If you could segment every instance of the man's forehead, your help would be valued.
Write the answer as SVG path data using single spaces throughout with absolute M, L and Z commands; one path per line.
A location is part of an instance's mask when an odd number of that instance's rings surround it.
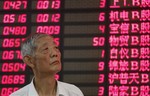
M 54 41 L 52 42 L 46 42 L 42 43 L 42 46 L 52 45 L 56 45 Z
M 45 36 L 40 38 L 38 38 L 35 42 L 35 44 L 38 48 L 38 46 L 42 46 L 52 44 L 54 43 L 54 40 L 52 36 Z
M 44 36 L 39 38 L 34 42 L 38 43 L 39 42 L 43 42 L 45 40 L 53 41 L 53 37 L 51 36 Z

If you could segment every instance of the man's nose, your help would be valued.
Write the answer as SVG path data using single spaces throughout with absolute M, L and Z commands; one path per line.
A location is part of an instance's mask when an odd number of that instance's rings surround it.
M 58 55 L 56 54 L 52 54 L 51 58 L 52 57 L 58 57 Z
M 58 52 L 57 51 L 53 49 L 51 55 L 51 57 L 58 57 Z

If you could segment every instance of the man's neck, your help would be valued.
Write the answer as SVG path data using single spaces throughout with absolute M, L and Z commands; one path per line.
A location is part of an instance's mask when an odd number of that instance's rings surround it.
M 37 92 L 39 95 L 40 96 L 56 96 L 57 83 L 54 77 L 50 77 L 42 78 L 35 77 L 34 82 L 35 88 Z

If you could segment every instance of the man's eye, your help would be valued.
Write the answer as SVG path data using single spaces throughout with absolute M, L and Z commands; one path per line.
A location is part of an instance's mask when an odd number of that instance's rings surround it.
M 59 47 L 57 46 L 54 48 L 59 49 Z
M 48 50 L 48 47 L 47 47 L 45 48 L 44 49 L 44 50 Z

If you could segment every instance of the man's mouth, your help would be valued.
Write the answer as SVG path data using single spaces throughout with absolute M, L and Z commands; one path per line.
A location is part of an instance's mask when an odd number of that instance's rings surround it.
M 59 62 L 60 61 L 55 61 L 51 63 L 51 65 L 54 64 L 58 64 Z

